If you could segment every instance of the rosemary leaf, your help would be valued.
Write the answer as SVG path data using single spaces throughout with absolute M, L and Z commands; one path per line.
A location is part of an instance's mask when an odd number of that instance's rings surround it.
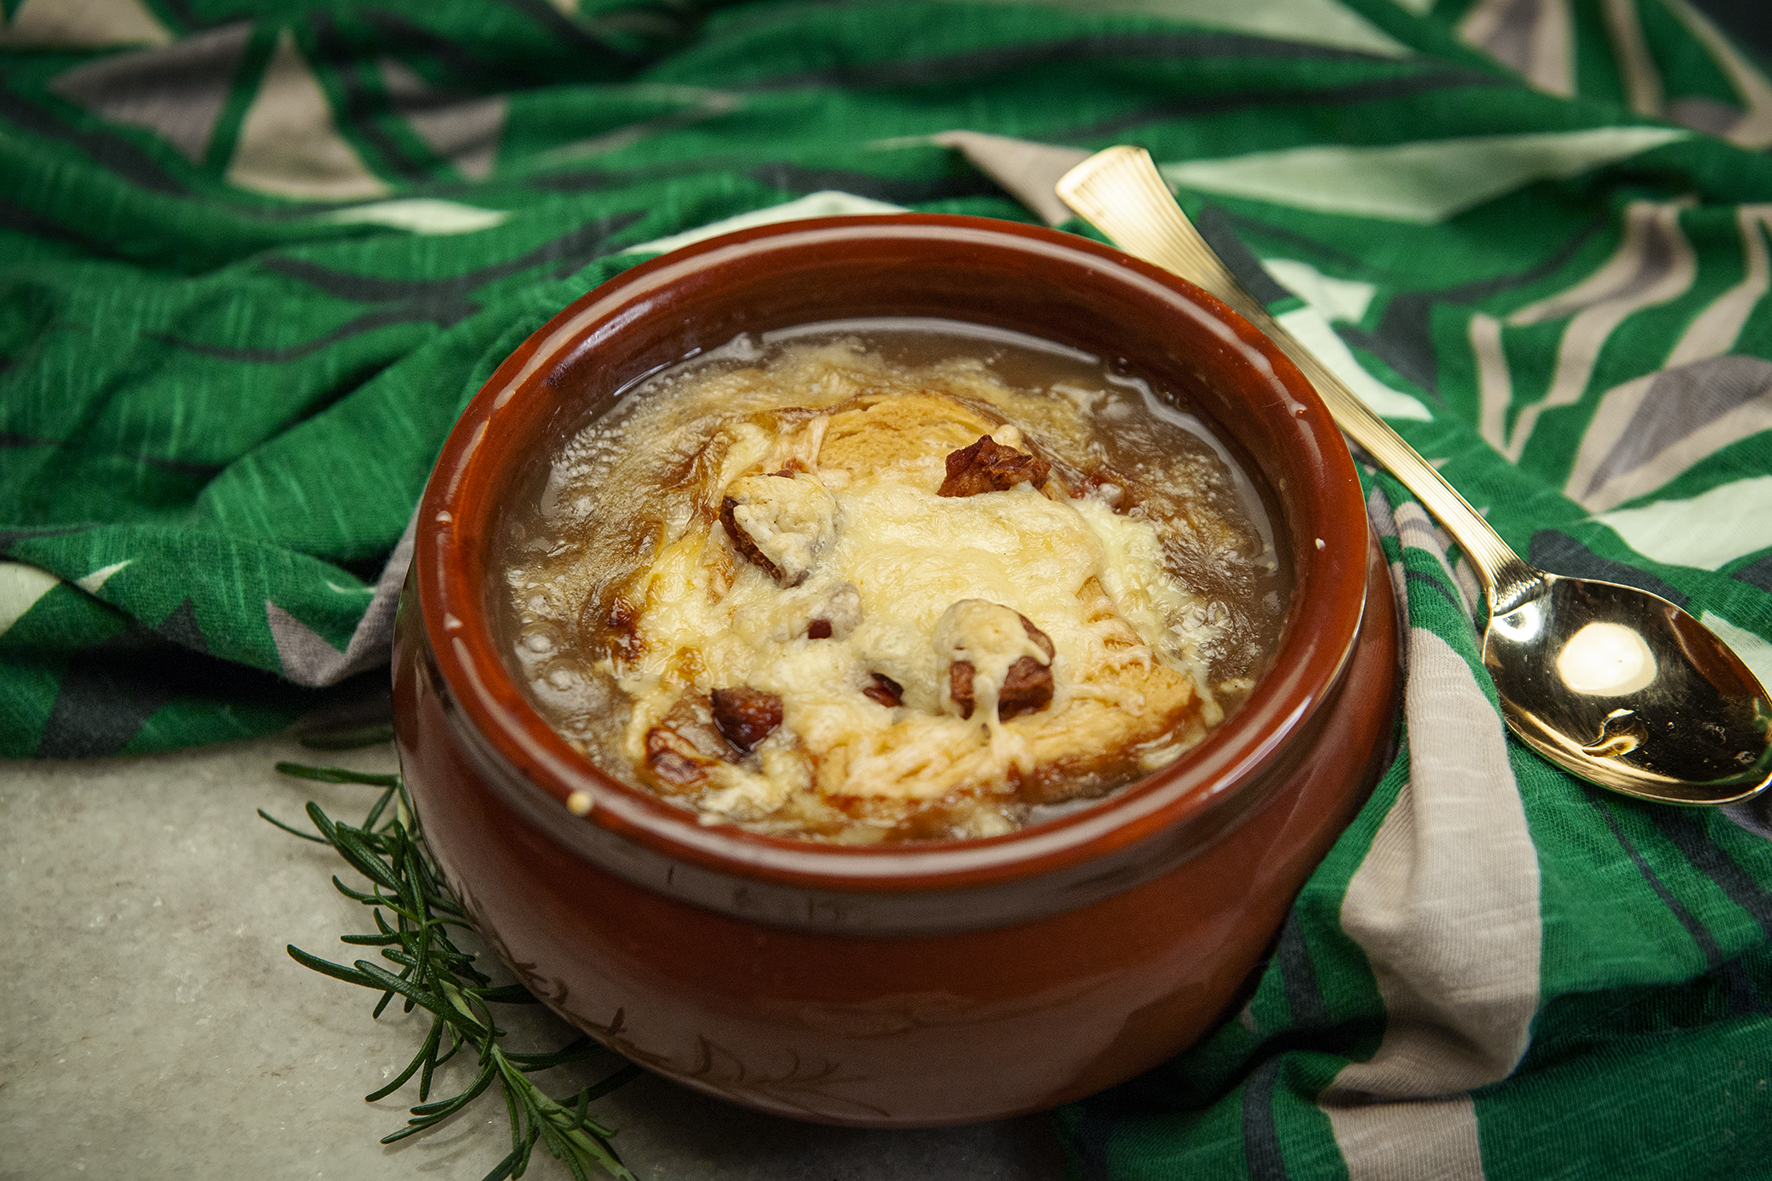
M 366 894 L 352 889 L 346 885 L 335 875 L 332 880 L 336 889 L 343 895 L 366 905 L 376 906 L 387 905 L 388 900 L 377 895 Z
M 390 932 L 385 934 L 367 935 L 347 935 L 339 937 L 341 942 L 352 945 L 375 946 L 391 945 L 401 942 L 404 936 Z
M 373 981 L 358 971 L 313 956 L 289 944 L 286 950 L 297 962 L 311 969 L 344 981 L 370 987 L 374 986 Z
M 521 1157 L 526 1163 L 528 1144 L 521 1149 L 515 1149 L 488 1174 L 482 1181 L 505 1181 L 513 1176 L 512 1172 Z
M 465 1106 L 486 1089 L 498 1074 L 496 1064 L 489 1061 L 483 1068 L 475 1083 L 467 1090 L 449 1099 L 416 1106 L 410 1110 L 415 1119 L 408 1122 L 419 1123 L 428 1120 L 432 1121 L 451 1114 Z
M 394 800 L 397 788 L 389 787 L 384 792 L 375 805 L 367 815 L 362 826 L 365 830 L 373 831 L 389 803 Z
M 357 772 L 335 767 L 316 767 L 280 761 L 276 766 L 277 772 L 297 778 L 328 783 L 345 784 L 357 784 L 393 788 L 400 786 L 400 776 L 393 774 L 374 774 Z
M 530 1054 L 507 1052 L 506 1057 L 527 1073 L 585 1059 L 596 1052 L 596 1045 L 589 1037 L 580 1037 L 567 1046 L 553 1052 Z
M 644 1071 L 637 1064 L 627 1063 L 599 1082 L 582 1090 L 578 1098 L 588 1107 L 588 1103 L 604 1096 L 641 1077 Z
M 328 843 L 325 838 L 314 834 L 304 832 L 271 816 L 262 809 L 258 809 L 257 814 L 263 819 L 286 832 L 304 840 L 316 843 L 324 844 Z
M 332 835 L 332 844 L 354 869 L 376 884 L 398 894 L 402 884 L 393 868 L 380 859 L 361 839 L 359 834 L 347 826 L 336 825 Z
M 439 1020 L 434 1020 L 426 1040 L 419 1051 L 398 1076 L 385 1086 L 365 1096 L 365 1102 L 376 1102 L 396 1091 L 422 1067 L 432 1060 L 445 1024 Z
M 405 1011 L 424 1009 L 433 1019 L 423 1043 L 397 1077 L 365 1098 L 372 1102 L 388 1097 L 418 1076 L 419 1095 L 406 1126 L 381 1140 L 387 1145 L 437 1127 L 472 1104 L 497 1083 L 509 1117 L 512 1149 L 487 1175 L 486 1181 L 521 1178 L 538 1141 L 564 1163 L 576 1181 L 589 1181 L 595 1172 L 622 1181 L 637 1181 L 608 1143 L 614 1132 L 591 1119 L 590 1104 L 642 1073 L 630 1063 L 565 1100 L 548 1098 L 529 1075 L 583 1060 L 599 1051 L 584 1035 L 553 1051 L 519 1052 L 504 1049 L 491 1006 L 540 1003 L 518 984 L 494 986 L 490 977 L 474 966 L 475 954 L 455 946 L 450 930 L 472 928 L 458 902 L 448 893 L 417 832 L 401 778 L 279 762 L 278 771 L 311 781 L 380 787 L 384 789 L 360 826 L 335 821 L 313 802 L 305 807 L 318 835 L 302 832 L 261 811 L 262 818 L 293 835 L 328 845 L 371 886 L 367 893 L 333 877 L 338 892 L 370 909 L 375 932 L 340 936 L 347 945 L 380 948 L 383 958 L 402 969 L 397 975 L 371 960 L 358 960 L 346 967 L 289 945 L 290 957 L 314 971 L 380 993 L 372 1013 L 377 1018 L 398 995 Z M 438 1070 L 458 1054 L 466 1054 L 476 1065 L 474 1081 L 455 1095 L 432 1101 L 429 1094 Z

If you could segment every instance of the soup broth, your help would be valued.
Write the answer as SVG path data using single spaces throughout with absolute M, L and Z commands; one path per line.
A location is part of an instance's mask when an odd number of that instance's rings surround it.
M 1276 546 L 1261 494 L 1229 452 L 1173 398 L 1091 356 L 1014 333 L 939 320 L 872 320 L 819 324 L 732 341 L 643 381 L 568 441 L 508 513 L 498 545 L 505 584 L 494 596 L 513 668 L 547 722 L 605 770 L 719 822 L 782 835 L 848 843 L 989 836 L 1013 830 L 1054 806 L 1099 796 L 1174 760 L 1246 699 L 1276 649 L 1290 594 L 1290 558 Z

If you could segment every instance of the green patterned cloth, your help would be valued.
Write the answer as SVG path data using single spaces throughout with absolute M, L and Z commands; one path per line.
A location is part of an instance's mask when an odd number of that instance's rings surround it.
M 1038 220 L 995 182 L 1030 145 L 1148 145 L 1206 234 L 1267 302 L 1540 566 L 1644 585 L 1689 607 L 1772 677 L 1772 83 L 1685 0 L 1123 0 L 731 4 L 406 0 L 294 10 L 265 0 L 3 0 L 0 64 L 0 756 L 135 753 L 269 732 L 384 668 L 407 521 L 446 431 L 498 360 L 564 303 L 671 242 L 722 220 L 898 208 Z M 1410 613 L 1405 750 L 1304 891 L 1242 1013 L 1172 1064 L 1058 1115 L 1076 1178 L 1502 1179 L 1772 1176 L 1772 834 L 1764 807 L 1682 812 L 1603 796 L 1551 769 L 1504 734 L 1474 642 L 1474 580 L 1433 522 L 1385 476 L 1369 478 L 1370 509 Z

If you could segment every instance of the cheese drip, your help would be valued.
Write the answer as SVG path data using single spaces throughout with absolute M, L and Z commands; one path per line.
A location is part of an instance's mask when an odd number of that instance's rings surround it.
M 1026 744 L 1008 733 L 1001 720 L 1002 696 L 1012 669 L 1024 658 L 1046 667 L 1054 656 L 1038 643 L 1016 611 L 982 599 L 968 598 L 955 601 L 938 620 L 933 639 L 937 660 L 939 695 L 943 711 L 965 719 L 977 714 L 986 726 L 995 753 L 1006 754 L 1020 771 L 1027 770 L 1030 757 Z M 964 705 L 954 697 L 953 679 L 954 665 L 963 663 L 970 667 L 971 700 Z

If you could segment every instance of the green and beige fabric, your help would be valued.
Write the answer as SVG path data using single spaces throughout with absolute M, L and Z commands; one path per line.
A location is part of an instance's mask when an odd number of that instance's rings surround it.
M 569 299 L 687 236 L 760 219 L 907 208 L 1039 220 L 990 177 L 1041 147 L 1149 146 L 1189 212 L 1250 285 L 1538 565 L 1645 585 L 1699 614 L 1772 681 L 1772 84 L 1753 59 L 1684 0 L 1103 0 L 711 4 L 525 0 L 394 0 L 297 8 L 263 0 L 2 0 L 0 32 L 0 754 L 21 759 L 135 753 L 268 733 L 384 668 L 407 521 L 451 421 L 502 356 Z M 1420 506 L 1375 473 L 1368 502 L 1410 616 L 1403 752 L 1302 894 L 1244 1010 L 1164 1068 L 1056 1116 L 1076 1178 L 1457 1178 L 1743 1177 L 1772 1175 L 1772 848 L 1765 810 L 1679 811 L 1604 797 L 1550 768 L 1505 734 L 1474 645 L 1472 577 Z

